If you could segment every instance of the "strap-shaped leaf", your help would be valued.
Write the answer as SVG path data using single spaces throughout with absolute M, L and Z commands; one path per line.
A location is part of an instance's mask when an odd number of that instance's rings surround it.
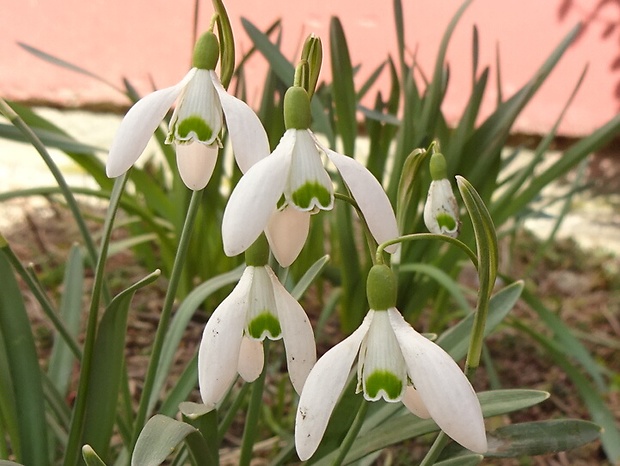
M 41 374 L 33 334 L 21 293 L 9 261 L 2 249 L 0 251 L 0 281 L 2 288 L 0 295 L 0 330 L 12 383 L 21 452 L 17 459 L 28 465 L 49 465 L 47 429 Z
M 591 422 L 577 419 L 561 419 L 515 424 L 501 427 L 488 434 L 489 451 L 484 456 L 491 457 L 510 457 L 531 456 L 565 451 L 582 446 L 598 438 L 601 433 L 601 427 Z
M 435 466 L 476 466 L 481 463 L 485 456 L 481 455 L 474 454 L 470 455 L 460 456 L 455 458 L 451 458 L 440 462 L 435 463 Z

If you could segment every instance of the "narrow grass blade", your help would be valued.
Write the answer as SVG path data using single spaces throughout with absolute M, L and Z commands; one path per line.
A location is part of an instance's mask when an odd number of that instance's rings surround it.
M 22 447 L 21 456 L 17 459 L 28 465 L 39 465 L 43 466 L 49 464 L 48 441 L 45 413 L 44 399 L 41 376 L 32 328 L 28 317 L 22 296 L 9 261 L 5 255 L 3 246 L 0 250 L 0 281 L 2 288 L 0 295 L 0 331 L 2 332 L 8 366 L 13 387 L 20 442 Z
M 477 455 L 467 455 L 449 459 L 435 463 L 435 466 L 476 466 L 481 463 L 485 456 L 481 455 Z

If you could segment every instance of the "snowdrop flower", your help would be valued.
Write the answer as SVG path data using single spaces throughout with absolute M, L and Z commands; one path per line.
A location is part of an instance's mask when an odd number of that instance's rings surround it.
M 234 256 L 246 250 L 267 227 L 267 232 L 274 254 L 281 265 L 288 265 L 294 261 L 305 241 L 308 232 L 309 218 L 314 211 L 332 209 L 334 201 L 334 188 L 329 176 L 323 165 L 320 152 L 324 153 L 337 168 L 364 216 L 371 232 L 379 244 L 398 236 L 397 224 L 392 207 L 380 183 L 363 165 L 351 158 L 324 147 L 309 129 L 310 121 L 310 103 L 307 92 L 302 87 L 291 87 L 285 95 L 284 114 L 287 129 L 278 145 L 271 155 L 252 166 L 241 179 L 231 194 L 223 216 L 222 230 L 224 250 L 227 255 Z M 284 208 L 288 210 L 286 225 L 296 228 L 294 234 L 287 233 L 291 243 L 285 253 L 278 250 L 278 241 L 271 241 L 275 233 L 269 224 L 277 204 L 284 196 Z M 395 246 L 387 249 L 391 253 L 397 250 Z
M 198 374 L 201 397 L 205 405 L 213 408 L 223 398 L 238 374 L 247 382 L 253 381 L 262 373 L 264 361 L 262 342 L 266 337 L 272 340 L 282 339 L 286 350 L 289 376 L 296 391 L 300 393 L 309 372 L 316 360 L 316 351 L 313 332 L 308 318 L 300 304 L 284 288 L 270 267 L 266 265 L 269 251 L 265 238 L 261 237 L 246 255 L 247 266 L 239 282 L 232 292 L 218 307 L 208 321 L 204 330 L 198 353 Z
M 424 221 L 427 228 L 431 233 L 444 235 L 456 238 L 458 235 L 460 226 L 458 205 L 450 183 L 446 176 L 446 164 L 444 156 L 440 153 L 436 152 L 431 156 L 430 167 L 432 181 L 429 188 L 428 195 L 424 210 Z
M 218 60 L 219 48 L 216 36 L 211 32 L 207 32 L 198 40 L 194 50 L 193 67 L 178 84 L 149 94 L 137 102 L 125 116 L 112 142 L 106 166 L 107 177 L 117 177 L 126 172 L 136 161 L 144 150 L 152 135 L 174 103 L 178 99 L 170 124 L 170 131 L 166 141 L 175 145 L 178 169 L 183 182 L 192 190 L 199 190 L 205 187 L 212 175 L 220 145 L 219 137 L 223 124 L 224 113 L 235 157 L 242 171 L 246 171 L 253 163 L 269 154 L 268 141 L 259 119 L 247 104 L 227 93 L 214 70 Z
M 358 357 L 358 392 L 362 392 L 366 400 L 373 401 L 382 398 L 389 402 L 402 402 L 414 414 L 423 418 L 432 418 L 447 435 L 465 447 L 480 454 L 487 450 L 486 434 L 480 404 L 470 383 L 459 367 L 445 351 L 413 329 L 394 306 L 396 298 L 396 279 L 387 265 L 377 265 L 371 269 L 368 279 L 368 298 L 371 309 L 358 329 L 320 358 L 308 376 L 301 395 L 296 417 L 295 436 L 296 449 L 301 460 L 306 460 L 314 454 L 323 436 L 332 412 L 345 386 L 353 363 Z

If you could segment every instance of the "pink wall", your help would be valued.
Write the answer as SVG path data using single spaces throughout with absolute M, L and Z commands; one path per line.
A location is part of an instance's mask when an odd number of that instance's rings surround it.
M 151 88 L 151 78 L 157 87 L 168 86 L 179 80 L 187 70 L 191 45 L 191 24 L 193 1 L 135 0 L 65 0 L 61 2 L 34 0 L 0 0 L 0 95 L 11 99 L 48 101 L 55 104 L 73 106 L 105 102 L 126 104 L 123 97 L 95 80 L 52 66 L 35 58 L 16 45 L 16 41 L 21 41 L 80 65 L 120 86 L 124 75 L 144 93 Z M 471 40 L 473 24 L 478 26 L 481 47 L 480 66 L 494 65 L 496 44 L 500 49 L 504 96 L 509 95 L 523 85 L 578 20 L 587 24 L 578 40 L 570 49 L 517 124 L 518 132 L 543 133 L 552 125 L 585 65 L 589 64 L 588 75 L 562 127 L 562 134 L 583 135 L 604 123 L 617 112 L 620 104 L 620 3 L 582 0 L 526 0 L 514 1 L 476 0 L 466 12 L 453 36 L 448 55 L 452 73 L 449 93 L 443 109 L 452 120 L 460 114 L 471 85 Z M 310 31 L 320 35 L 327 49 L 329 17 L 337 14 L 343 22 L 354 64 L 362 64 L 361 78 L 367 76 L 395 47 L 392 1 L 384 1 L 385 8 L 378 10 L 377 0 L 293 2 L 289 0 L 225 0 L 236 34 L 239 51 L 248 50 L 250 43 L 238 19 L 244 16 L 263 29 L 279 17 L 283 18 L 284 31 L 283 42 L 286 56 L 296 58 L 302 40 Z M 423 69 L 430 75 L 441 35 L 461 0 L 403 0 L 408 45 L 416 54 Z M 491 75 L 486 112 L 492 107 L 495 97 L 495 72 Z M 202 2 L 203 25 L 208 25 L 211 10 L 210 2 Z M 250 101 L 255 100 L 259 82 L 250 87 Z M 255 71 L 260 72 L 261 63 L 254 63 Z

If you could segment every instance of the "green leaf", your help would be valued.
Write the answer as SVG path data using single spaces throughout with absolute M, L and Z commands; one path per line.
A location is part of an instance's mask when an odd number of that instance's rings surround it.
M 398 188 L 396 213 L 398 222 L 399 231 L 402 233 L 408 231 L 407 226 L 413 222 L 408 221 L 416 215 L 412 214 L 418 210 L 418 205 L 411 200 L 413 200 L 414 190 L 420 188 L 419 177 L 419 173 L 423 163 L 429 153 L 423 149 L 414 149 L 406 159 L 402 170 Z
M 345 459 L 345 463 L 357 460 L 375 451 L 405 440 L 439 430 L 433 420 L 423 420 L 413 415 L 403 407 L 396 415 L 384 418 L 382 423 L 356 439 L 349 453 Z M 484 416 L 491 417 L 527 408 L 546 400 L 550 395 L 546 392 L 531 390 L 497 390 L 495 391 L 478 393 Z M 329 465 L 338 452 L 332 452 L 314 464 L 324 466 Z M 393 404 L 386 404 L 383 409 L 392 410 Z
M 90 445 L 84 445 L 82 448 L 82 455 L 85 462 L 87 466 L 106 466 L 105 464 L 93 449 Z
M 9 442 L 16 457 L 21 457 L 21 445 L 19 433 L 19 424 L 14 392 L 6 349 L 2 332 L 0 328 L 0 374 L 4 374 L 0 379 L 0 433 L 4 436 L 0 439 L 0 443 Z M 1 445 L 0 451 L 5 446 Z
M 356 106 L 357 102 L 353 79 L 353 71 L 350 57 L 345 35 L 340 20 L 336 17 L 332 17 L 330 21 L 330 50 L 331 66 L 333 75 L 338 77 L 332 81 L 332 86 L 333 98 L 335 106 L 336 122 L 336 127 L 343 143 L 344 153 L 353 157 L 355 148 L 355 141 L 357 133 Z
M 155 281 L 161 273 L 157 270 L 128 288 L 122 292 L 111 301 L 104 314 L 99 325 L 95 342 L 89 384 L 90 388 L 87 394 L 87 401 L 86 416 L 84 424 L 83 443 L 89 444 L 105 459 L 108 455 L 109 447 L 117 412 L 118 399 L 121 386 L 122 372 L 124 365 L 124 355 L 127 319 L 131 301 L 135 292 L 139 289 Z
M 489 450 L 484 455 L 488 457 L 509 457 L 532 456 L 564 451 L 579 447 L 593 441 L 601 435 L 601 427 L 589 421 L 570 419 L 562 419 L 514 424 L 498 428 L 494 431 L 487 434 L 489 446 Z
M 494 331 L 513 308 L 522 293 L 524 286 L 523 281 L 517 281 L 507 286 L 491 297 L 489 304 L 489 311 L 488 318 L 485 325 L 484 336 L 486 337 Z M 459 360 L 466 355 L 469 339 L 475 316 L 471 314 L 441 334 L 436 343 L 449 353 L 455 360 Z
M 0 281 L 2 288 L 0 295 L 0 329 L 2 333 L 6 358 L 13 387 L 19 434 L 20 444 L 22 448 L 21 455 L 17 459 L 28 465 L 39 465 L 43 466 L 49 463 L 47 428 L 45 420 L 45 410 L 41 374 L 31 325 L 24 304 L 21 293 L 9 261 L 4 252 L 4 248 L 0 248 Z
M 291 292 L 291 294 L 295 299 L 299 300 L 303 295 L 307 289 L 312 283 L 321 273 L 323 269 L 327 263 L 330 259 L 330 255 L 325 255 L 316 261 L 306 272 L 301 278 L 295 286 Z
M 186 423 L 178 421 L 162 415 L 155 415 L 148 421 L 139 435 L 131 461 L 131 466 L 156 466 L 165 461 L 167 457 L 178 449 L 180 443 L 183 442 L 189 435 L 199 432 L 194 427 Z
M 61 318 L 68 332 L 76 339 L 80 329 L 80 321 L 82 314 L 82 305 L 84 278 L 83 258 L 80 252 L 79 246 L 75 245 L 70 250 L 63 281 L 63 292 L 59 310 Z M 59 393 L 66 395 L 71 378 L 75 357 L 68 346 L 57 333 L 49 360 L 48 376 Z

